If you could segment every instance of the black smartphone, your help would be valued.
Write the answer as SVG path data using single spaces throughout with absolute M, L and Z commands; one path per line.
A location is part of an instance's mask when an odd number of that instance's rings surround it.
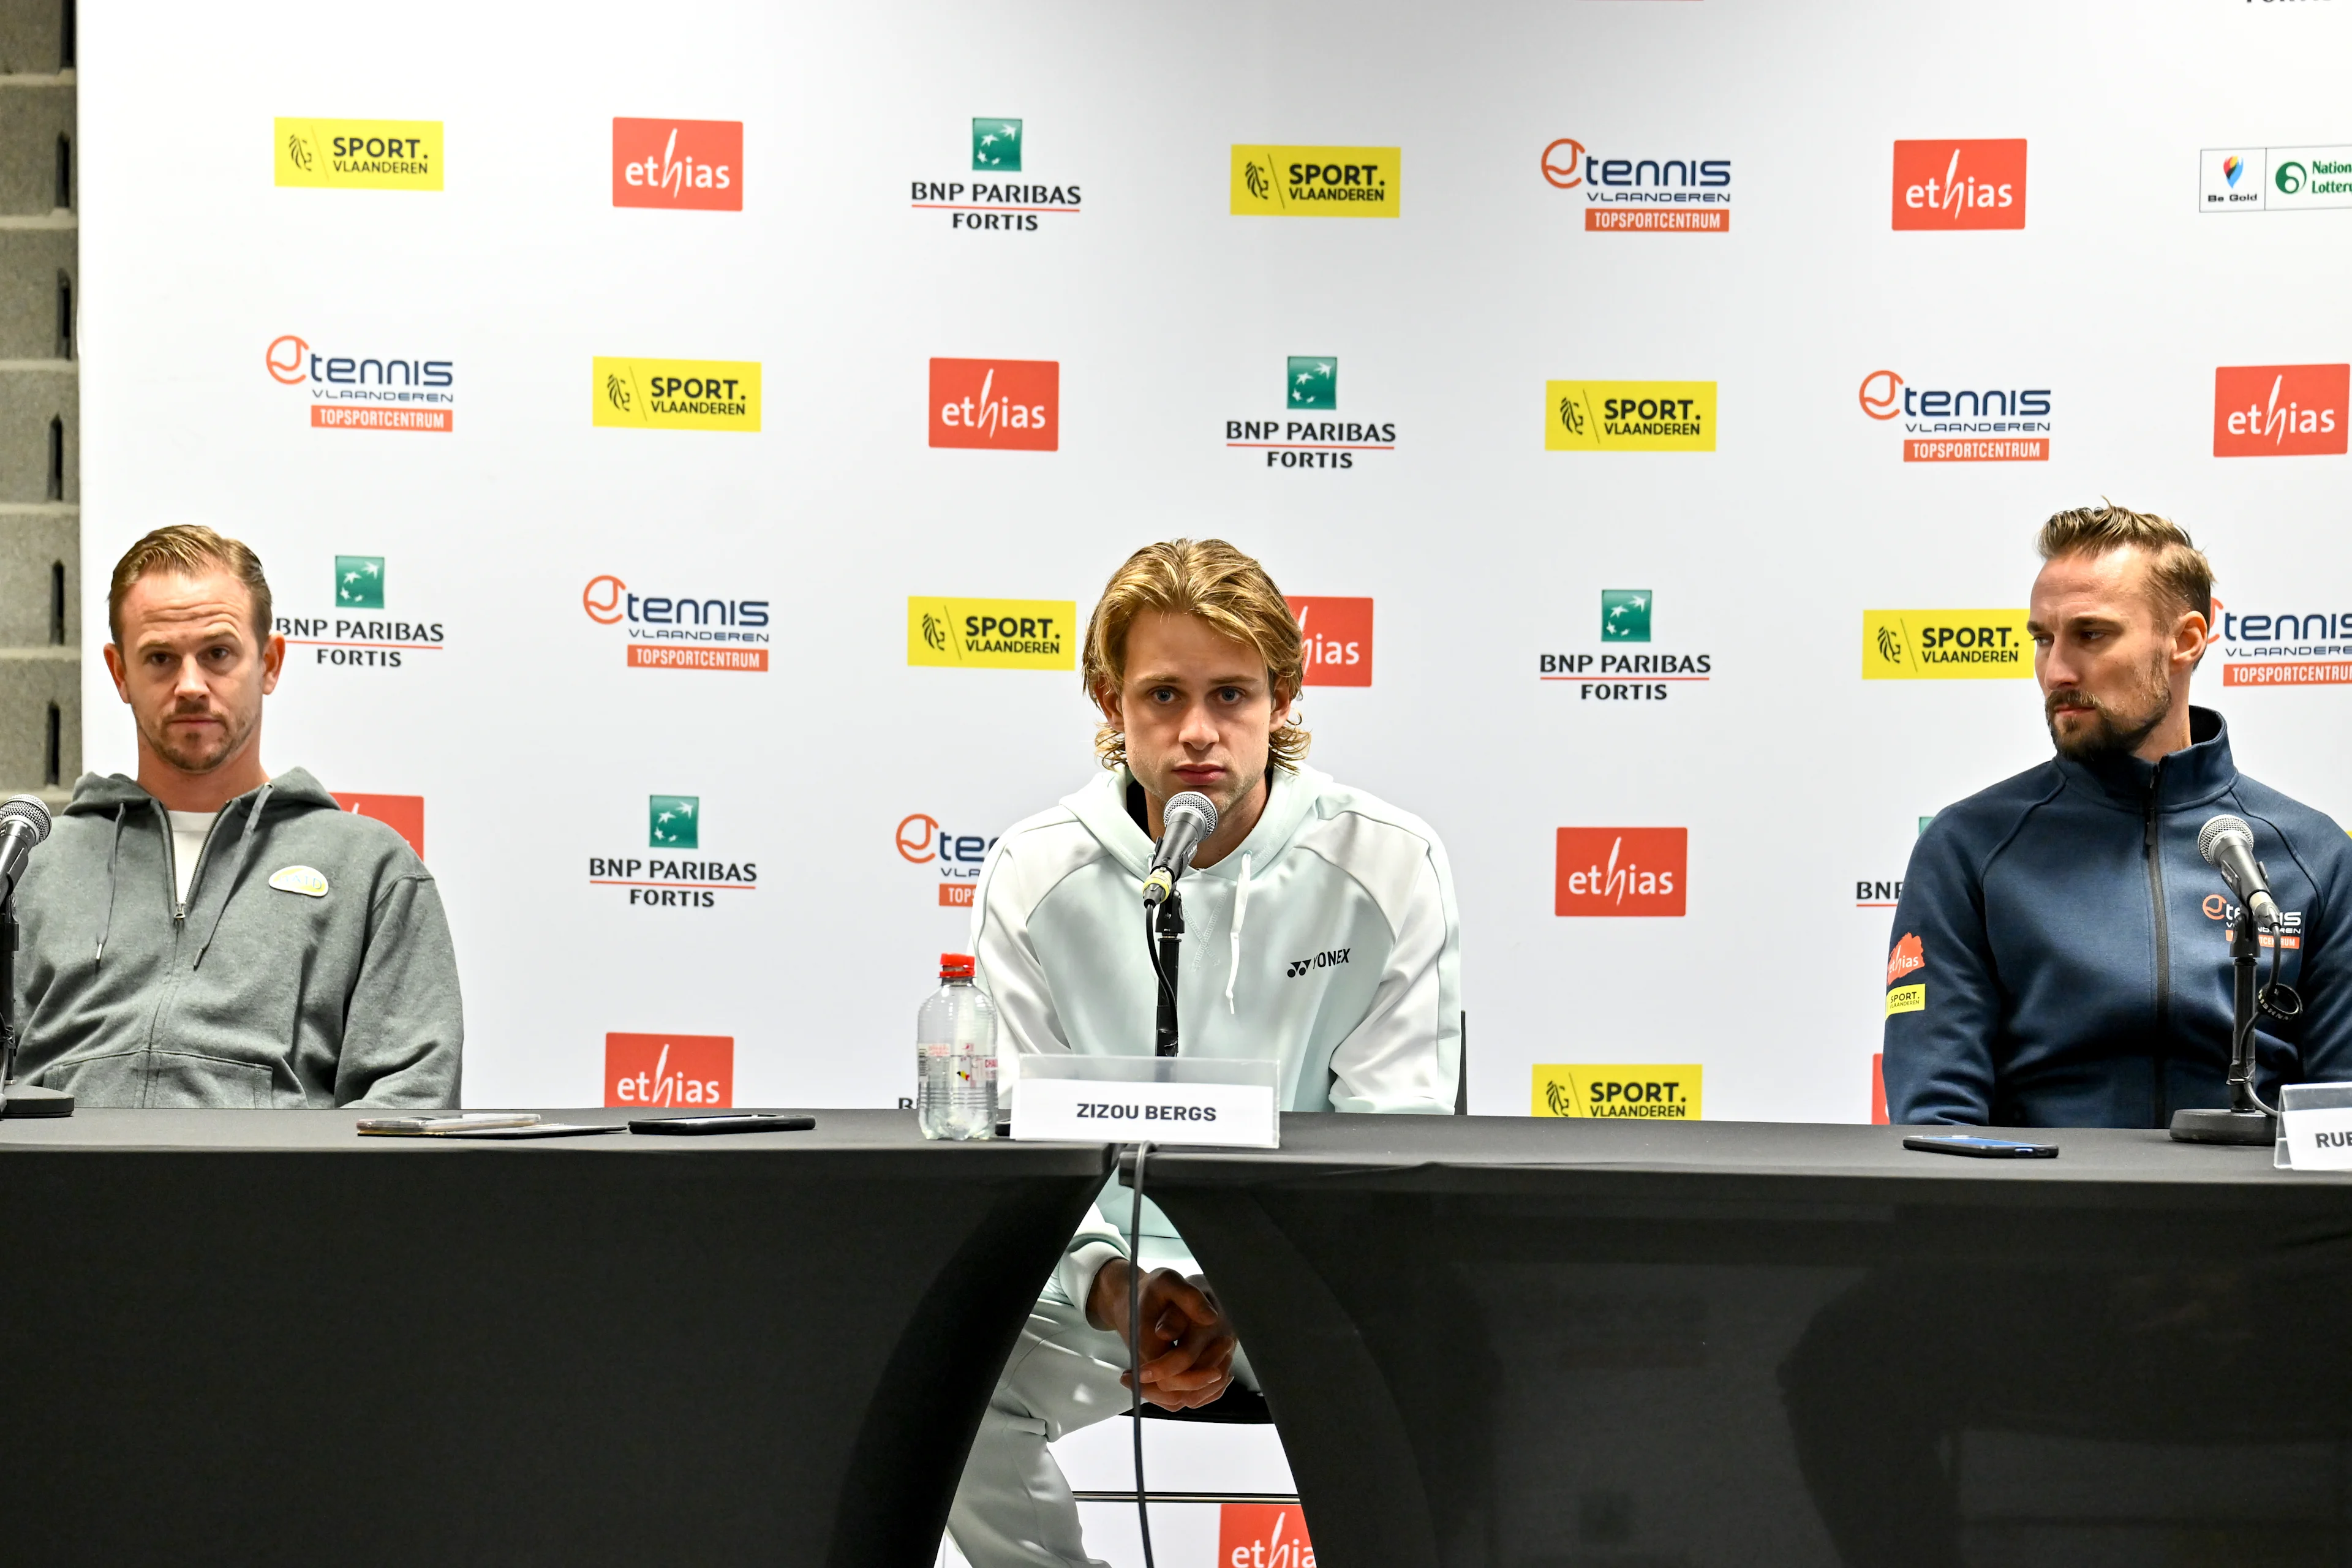
M 812 1130 L 816 1125 L 814 1117 L 803 1114 L 749 1113 L 631 1121 L 627 1124 L 632 1134 L 705 1135 L 749 1132 L 787 1131 Z
M 1985 1158 L 2013 1158 L 2021 1159 L 2057 1158 L 2060 1152 L 2056 1145 L 1959 1134 L 1906 1136 L 1903 1142 L 1906 1149 Z

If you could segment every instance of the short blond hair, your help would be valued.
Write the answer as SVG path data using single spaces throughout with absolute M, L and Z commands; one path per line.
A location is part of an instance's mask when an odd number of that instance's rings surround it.
M 2045 562 L 2076 554 L 2103 555 L 2119 549 L 2137 548 L 2147 557 L 2147 580 L 2158 608 L 2193 612 L 2212 621 L 2212 569 L 2186 530 L 2168 519 L 2105 503 L 2100 507 L 2074 509 L 2055 513 L 2042 526 L 2036 545 Z
M 270 635 L 273 599 L 257 555 L 244 543 L 197 523 L 159 527 L 133 543 L 114 566 L 110 588 L 109 622 L 112 640 L 119 648 L 121 643 L 121 608 L 131 588 L 143 576 L 160 571 L 193 577 L 215 568 L 226 570 L 247 586 L 251 600 L 253 625 L 257 642 L 266 642 Z
M 1126 763 L 1125 732 L 1109 719 L 1110 701 L 1124 687 L 1128 635 L 1137 615 L 1148 611 L 1196 616 L 1221 634 L 1255 648 L 1266 665 L 1274 706 L 1282 708 L 1296 699 L 1304 681 L 1305 654 L 1303 634 L 1285 597 L 1260 563 L 1224 541 L 1181 539 L 1145 546 L 1132 554 L 1112 575 L 1090 617 L 1084 646 L 1082 679 L 1087 692 L 1105 714 L 1095 742 L 1103 767 L 1114 770 Z M 1294 721 L 1287 721 L 1270 735 L 1270 761 L 1276 766 L 1294 769 L 1307 752 L 1311 737 Z

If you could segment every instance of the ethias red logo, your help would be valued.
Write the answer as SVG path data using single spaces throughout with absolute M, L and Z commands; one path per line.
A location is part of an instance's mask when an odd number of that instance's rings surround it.
M 613 205 L 618 206 L 741 211 L 742 122 L 615 118 L 613 122 Z
M 333 792 L 333 796 L 341 809 L 383 822 L 400 835 L 421 859 L 425 853 L 425 797 L 418 795 Z
M 606 1037 L 604 1104 L 608 1107 L 728 1107 L 731 1105 L 733 1037 L 651 1034 L 608 1033 Z
M 2027 140 L 2021 139 L 1898 141 L 1893 144 L 1893 228 L 1897 229 L 2021 229 L 2025 226 Z
M 1922 941 L 1916 934 L 1906 932 L 1890 952 L 1885 982 L 1890 986 L 1904 976 L 1924 967 L 1925 961 Z
M 1300 1507 L 1295 1503 L 1226 1503 L 1221 1505 L 1215 1568 L 1317 1568 L 1315 1555 Z
M 1058 363 L 933 358 L 929 363 L 929 445 L 934 447 L 977 447 L 1050 451 L 1058 450 Z
M 1678 917 L 1685 915 L 1687 878 L 1687 828 L 1678 827 L 1560 827 L 1557 836 L 1556 913 L 1560 916 L 1637 916 Z
M 2217 367 L 2212 454 L 2218 458 L 2346 454 L 2347 449 L 2347 391 L 2352 389 L 2352 364 Z
M 1286 599 L 1304 636 L 1306 660 L 1305 685 L 1369 686 L 1372 683 L 1373 599 L 1370 597 L 1297 596 Z

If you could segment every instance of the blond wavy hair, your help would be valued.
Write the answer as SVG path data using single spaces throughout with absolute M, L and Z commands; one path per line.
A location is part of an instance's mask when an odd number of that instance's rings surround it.
M 1305 660 L 1303 634 L 1284 595 L 1259 563 L 1224 541 L 1181 539 L 1145 546 L 1130 556 L 1112 575 L 1090 617 L 1084 646 L 1081 677 L 1087 693 L 1106 717 L 1095 737 L 1097 754 L 1105 769 L 1116 769 L 1127 763 L 1125 732 L 1111 719 L 1111 700 L 1123 689 L 1128 636 L 1137 615 L 1148 611 L 1197 616 L 1221 634 L 1254 647 L 1265 663 L 1275 708 L 1284 708 L 1297 698 L 1303 685 Z M 1308 751 L 1311 737 L 1292 719 L 1271 732 L 1270 764 L 1294 770 Z

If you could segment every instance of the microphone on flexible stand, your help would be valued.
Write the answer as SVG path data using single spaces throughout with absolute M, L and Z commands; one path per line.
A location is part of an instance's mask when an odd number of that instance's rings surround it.
M 2177 1141 L 2249 1145 L 2271 1144 L 2279 1134 L 2275 1111 L 2261 1100 L 2255 1086 L 2257 1020 L 2261 1013 L 2284 1021 L 2298 1016 L 2303 1004 L 2294 991 L 2276 979 L 2276 946 L 2272 984 L 2257 991 L 2256 968 L 2262 942 L 2275 942 L 2280 922 L 2280 912 L 2261 864 L 2254 858 L 2252 831 L 2242 819 L 2225 814 L 2210 817 L 2200 830 L 2198 841 L 2200 856 L 2219 871 L 2241 906 L 2228 931 L 2233 970 L 2233 1017 L 2228 1084 L 2231 1102 L 2227 1109 L 2182 1108 L 2171 1117 L 2170 1136 Z
M 1175 891 L 1175 883 L 1189 869 L 1201 844 L 1215 831 L 1219 815 L 1213 802 L 1198 792 L 1187 791 L 1171 797 L 1163 807 L 1163 828 L 1142 888 L 1147 941 L 1157 984 L 1155 1055 L 1175 1057 L 1179 1049 L 1179 1024 L 1176 988 L 1183 924 L 1181 897 Z
M 1163 831 L 1155 849 L 1141 894 L 1147 908 L 1155 907 L 1172 895 L 1174 883 L 1189 869 L 1201 844 L 1215 831 L 1219 816 L 1213 802 L 1198 792 L 1187 791 L 1170 798 L 1163 809 Z
M 17 795 L 0 803 L 0 1115 L 18 1117 L 69 1117 L 75 1107 L 74 1096 L 61 1091 L 18 1085 L 14 1082 L 22 1021 L 16 1018 L 13 973 L 18 933 L 13 898 L 33 849 L 49 836 L 52 819 L 46 805 L 37 795 Z

